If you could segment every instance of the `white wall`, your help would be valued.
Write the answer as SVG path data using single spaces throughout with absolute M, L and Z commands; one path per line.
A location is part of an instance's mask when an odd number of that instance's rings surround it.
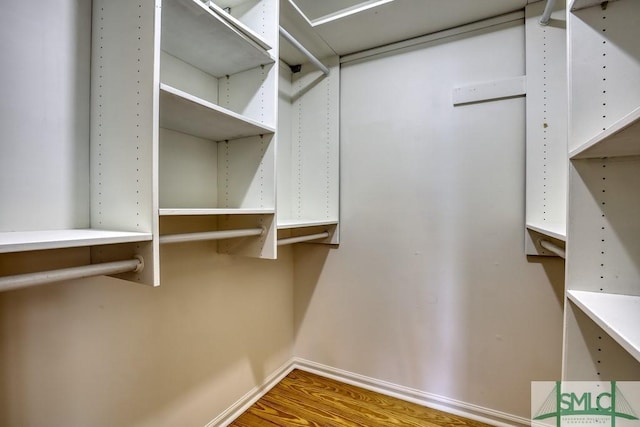
M 341 244 L 338 250 L 306 244 L 296 248 L 295 327 L 295 356 L 395 384 L 528 418 L 530 381 L 560 379 L 563 268 L 561 259 L 527 259 L 524 253 L 524 97 L 455 107 L 450 98 L 454 86 L 524 75 L 524 25 L 520 22 L 344 64 L 341 77 Z
M 191 243 L 165 246 L 161 253 L 162 270 L 161 287 L 154 288 L 104 277 L 0 293 L 0 426 L 28 426 L 103 427 L 124 426 L 148 427 L 204 426 L 255 386 L 262 385 L 266 378 L 292 358 L 293 265 L 291 251 L 283 248 L 277 261 L 215 255 L 215 243 Z

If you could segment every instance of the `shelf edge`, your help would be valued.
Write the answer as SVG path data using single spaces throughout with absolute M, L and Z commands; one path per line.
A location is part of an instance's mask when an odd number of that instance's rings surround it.
M 200 107 L 208 109 L 214 112 L 220 113 L 235 119 L 264 130 L 263 133 L 268 134 L 275 133 L 276 129 L 275 128 L 256 121 L 250 118 L 225 108 L 210 102 L 164 83 L 160 83 L 160 91 L 195 104 Z
M 153 240 L 153 233 L 122 232 L 107 230 L 79 229 L 73 230 L 47 230 L 27 232 L 6 232 L 0 233 L 0 253 L 28 252 L 29 251 L 70 248 L 75 247 L 93 246 L 124 243 L 133 243 Z M 15 235 L 21 234 L 24 236 L 21 242 L 2 243 L 3 235 L 7 237 L 10 233 Z M 95 233 L 95 237 L 90 235 Z M 39 235 L 44 237 L 38 238 Z
M 272 215 L 276 213 L 274 209 L 228 208 L 159 208 L 159 216 L 200 216 L 233 215 Z
M 540 226 L 528 223 L 526 224 L 526 228 L 533 231 L 544 235 L 561 241 L 566 242 L 566 228 L 564 232 L 559 232 L 550 228 L 545 228 L 544 226 Z
M 277 225 L 277 229 L 280 230 L 300 228 L 310 227 L 325 226 L 331 226 L 340 224 L 338 220 L 292 220 L 282 220 L 278 221 Z
M 601 328 L 632 356 L 640 362 L 640 342 L 636 345 L 625 338 L 620 330 L 608 322 L 601 316 L 586 302 L 581 298 L 581 294 L 585 293 L 598 295 L 599 293 L 595 292 L 574 290 L 567 290 L 567 298 L 571 301 L 591 319 L 595 323 Z M 637 298 L 640 302 L 640 297 L 636 296 L 626 296 L 630 298 Z M 611 295 L 619 296 L 616 294 L 602 294 L 606 296 Z M 624 297 L 624 295 L 619 295 L 620 297 Z
M 640 146 L 636 148 L 636 153 L 620 154 L 612 154 L 608 155 L 604 154 L 588 155 L 589 151 L 598 147 L 605 147 L 608 142 L 615 141 L 616 136 L 625 133 L 629 128 L 640 124 L 640 106 L 636 108 L 604 130 L 600 132 L 583 143 L 569 153 L 569 158 L 575 160 L 591 158 L 632 156 L 640 154 Z

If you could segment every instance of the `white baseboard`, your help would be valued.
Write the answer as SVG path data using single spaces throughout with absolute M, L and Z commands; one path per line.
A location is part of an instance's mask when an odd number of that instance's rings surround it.
M 208 423 L 205 427 L 226 427 L 237 418 L 275 386 L 295 368 L 293 359 L 286 363 L 265 379 L 264 383 L 255 387 L 214 419 Z
M 433 394 L 391 383 L 299 358 L 293 358 L 274 373 L 268 377 L 262 385 L 257 386 L 204 427 L 226 427 L 263 396 L 294 369 L 298 369 L 386 395 L 410 402 L 498 427 L 516 427 L 531 426 L 529 419 L 513 415 Z
M 532 425 L 530 419 L 513 415 L 433 394 L 346 371 L 299 358 L 293 358 L 294 368 L 299 369 L 369 390 L 427 407 L 499 427 L 519 427 Z

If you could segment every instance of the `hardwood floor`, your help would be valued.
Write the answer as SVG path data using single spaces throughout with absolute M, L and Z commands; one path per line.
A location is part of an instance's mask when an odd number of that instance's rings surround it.
M 230 425 L 234 427 L 277 426 L 307 426 L 311 427 L 346 426 L 376 427 L 397 426 L 435 427 L 442 426 L 471 427 L 487 427 L 488 425 L 376 393 L 299 370 L 294 370 L 278 384 Z

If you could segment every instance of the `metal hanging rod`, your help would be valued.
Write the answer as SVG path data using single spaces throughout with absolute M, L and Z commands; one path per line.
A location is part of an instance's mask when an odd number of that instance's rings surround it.
M 329 69 L 323 64 L 309 51 L 296 39 L 281 26 L 280 25 L 279 30 L 280 34 L 296 48 L 308 58 L 318 69 L 322 71 L 325 76 L 329 74 Z
M 122 261 L 111 262 L 54 270 L 23 274 L 10 276 L 0 277 L 0 291 L 6 291 L 28 287 L 75 279 L 104 275 L 110 275 L 129 272 L 139 272 L 143 270 L 144 266 L 144 259 L 140 256 L 136 256 L 134 259 Z
M 545 240 L 540 240 L 539 242 L 540 246 L 546 249 L 564 259 L 565 259 L 566 252 L 565 249 L 560 247 L 549 241 Z
M 550 19 L 555 6 L 555 0 L 547 0 L 547 1 L 543 14 L 540 19 L 539 22 L 540 25 L 545 26 L 547 25 Z
M 159 244 L 175 243 L 199 241 L 212 240 L 218 240 L 252 236 L 259 236 L 263 234 L 265 230 L 262 228 L 254 228 L 250 229 L 225 230 L 208 232 L 164 235 L 159 237 Z
M 277 245 L 280 246 L 309 241 L 316 240 L 323 238 L 326 238 L 330 236 L 330 232 L 324 232 L 322 233 L 288 238 L 280 239 L 277 241 Z

